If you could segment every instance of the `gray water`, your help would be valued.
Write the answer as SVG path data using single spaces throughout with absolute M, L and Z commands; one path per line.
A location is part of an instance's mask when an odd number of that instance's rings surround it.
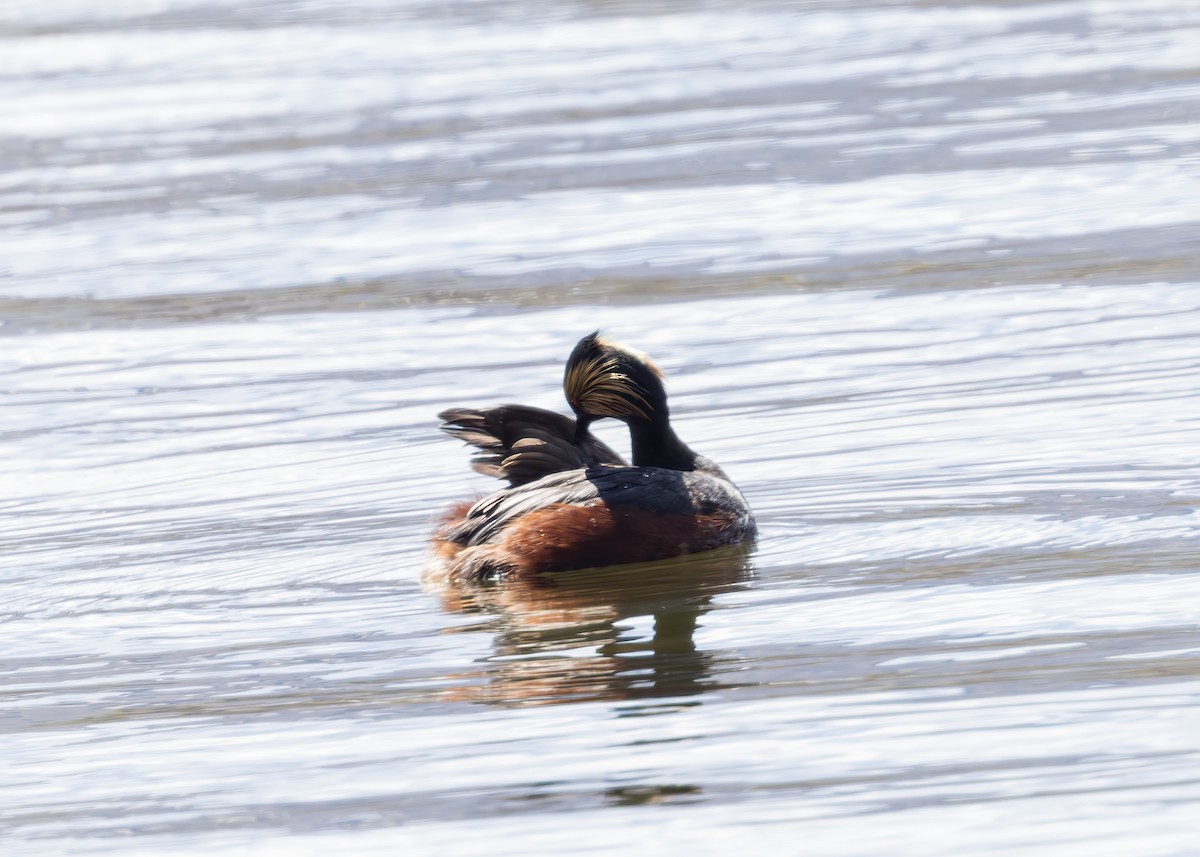
M 490 3 L 17 0 L 0 6 L 0 422 L 0 695 L 6 765 L 0 769 L 0 825 L 6 854 L 694 853 L 1194 855 L 1200 824 L 1200 450 L 1200 6 L 1190 0 L 1111 2 Z M 494 487 L 468 469 L 466 449 L 435 430 L 441 408 L 518 401 L 562 410 L 561 364 L 577 337 L 597 327 L 651 354 L 667 372 L 678 433 L 732 474 L 755 508 L 762 536 L 755 549 L 562 578 L 552 585 L 438 591 L 420 583 L 426 539 L 444 508 Z M 618 425 L 599 425 L 607 441 L 628 448 Z

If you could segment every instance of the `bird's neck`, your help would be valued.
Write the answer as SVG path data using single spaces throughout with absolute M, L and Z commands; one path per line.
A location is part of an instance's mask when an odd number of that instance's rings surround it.
M 635 420 L 628 422 L 631 434 L 633 466 L 642 467 L 656 467 L 684 471 L 695 470 L 697 454 L 679 439 L 671 427 L 667 418 L 663 416 L 652 420 Z

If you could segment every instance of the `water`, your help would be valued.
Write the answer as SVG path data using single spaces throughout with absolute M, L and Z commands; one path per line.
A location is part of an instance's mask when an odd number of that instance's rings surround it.
M 7 854 L 661 853 L 664 841 L 699 854 L 804 846 L 817 854 L 1193 854 L 1200 789 L 1200 452 L 1200 231 L 1200 8 L 1190 2 L 553 4 L 132 1 L 108 6 L 57 0 L 1 8 L 0 351 L 3 361 L 0 638 L 5 757 L 0 818 Z M 758 547 L 531 586 L 437 592 L 419 582 L 425 540 L 443 508 L 491 487 L 468 470 L 466 449 L 435 431 L 438 409 L 514 401 L 561 409 L 560 367 L 576 338 L 597 327 L 652 354 L 667 371 L 679 434 L 735 477 L 759 516 Z M 605 439 L 627 449 L 618 426 L 600 424 Z

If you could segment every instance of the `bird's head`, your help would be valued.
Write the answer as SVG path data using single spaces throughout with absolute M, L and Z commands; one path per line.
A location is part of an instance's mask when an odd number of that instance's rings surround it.
M 582 338 L 575 347 L 567 361 L 564 377 L 564 393 L 576 417 L 576 441 L 586 434 L 591 421 L 607 417 L 629 423 L 638 421 L 651 422 L 666 421 L 668 412 L 662 371 L 643 353 L 606 339 L 597 331 Z

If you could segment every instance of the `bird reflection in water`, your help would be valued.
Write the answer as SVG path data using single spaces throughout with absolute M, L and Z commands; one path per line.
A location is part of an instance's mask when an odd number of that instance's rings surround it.
M 559 574 L 550 579 L 510 580 L 483 587 L 458 585 L 440 588 L 439 594 L 447 611 L 490 616 L 489 623 L 452 630 L 477 632 L 482 628 L 495 633 L 494 651 L 484 671 L 456 677 L 473 681 L 459 685 L 448 695 L 465 701 L 524 706 L 595 700 L 646 701 L 629 713 L 646 713 L 693 703 L 679 700 L 713 689 L 711 656 L 696 647 L 695 634 L 700 618 L 713 608 L 716 596 L 743 588 L 752 575 L 748 546 L 736 546 L 645 565 L 631 565 L 580 574 Z M 653 623 L 648 634 L 640 628 L 645 620 Z M 652 700 L 672 700 L 658 706 Z

